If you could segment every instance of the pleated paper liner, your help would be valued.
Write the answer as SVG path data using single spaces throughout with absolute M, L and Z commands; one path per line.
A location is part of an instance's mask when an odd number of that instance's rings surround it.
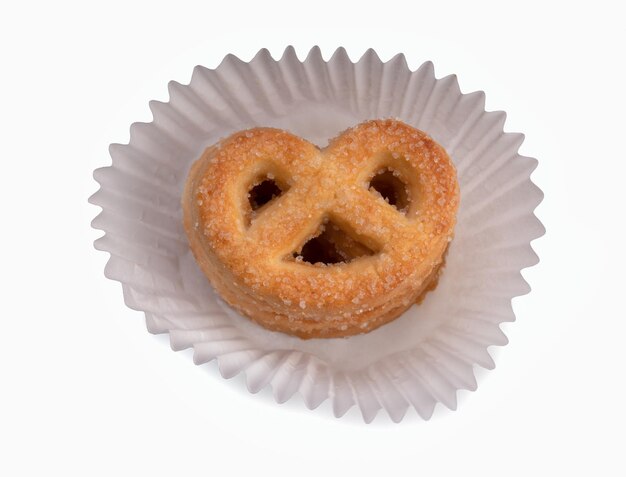
M 474 366 L 495 367 L 487 348 L 508 343 L 499 323 L 515 320 L 510 299 L 530 291 L 519 271 L 539 262 L 529 243 L 543 234 L 544 228 L 533 213 L 543 194 L 529 179 L 538 161 L 517 154 L 524 136 L 503 132 L 505 112 L 485 112 L 483 92 L 462 94 L 455 75 L 437 79 L 430 61 L 411 72 L 402 54 L 384 62 L 370 49 L 354 64 L 341 47 L 326 62 L 316 46 L 302 62 L 290 46 L 278 61 L 263 49 L 248 63 L 229 54 L 215 70 L 197 66 L 188 85 L 170 82 L 168 103 L 152 101 L 153 122 L 132 124 L 129 145 L 111 144 L 112 165 L 94 171 L 101 188 L 89 200 L 103 209 L 92 224 L 106 233 L 94 245 L 111 254 L 104 275 L 122 283 L 126 305 L 144 312 L 151 333 L 169 333 L 173 350 L 192 348 L 197 365 L 216 359 L 221 373 L 226 378 L 245 372 L 247 386 L 252 393 L 271 385 L 276 401 L 285 402 L 298 392 L 311 410 L 330 398 L 335 416 L 342 416 L 355 405 L 369 423 L 381 408 L 397 423 L 411 407 L 427 420 L 438 402 L 454 410 L 458 389 L 476 390 Z M 180 197 L 189 166 L 207 146 L 235 131 L 256 126 L 271 126 L 286 129 L 321 146 L 341 131 L 366 119 L 394 117 L 425 131 L 446 148 L 457 167 L 462 196 L 455 236 L 449 250 L 446 266 L 437 289 L 395 321 L 368 334 L 342 339 L 305 341 L 263 329 L 235 313 L 217 297 L 191 255 L 182 226 Z

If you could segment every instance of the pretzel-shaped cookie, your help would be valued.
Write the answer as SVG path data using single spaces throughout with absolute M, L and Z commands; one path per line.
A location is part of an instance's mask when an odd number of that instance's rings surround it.
M 236 133 L 207 150 L 191 168 L 183 197 L 184 223 L 192 251 L 202 270 L 219 293 L 234 308 L 265 327 L 305 338 L 346 336 L 369 331 L 397 317 L 435 285 L 445 252 L 452 237 L 459 197 L 455 168 L 444 149 L 424 133 L 396 120 L 372 120 L 341 133 L 322 151 L 312 144 L 285 131 L 267 128 L 257 128 Z

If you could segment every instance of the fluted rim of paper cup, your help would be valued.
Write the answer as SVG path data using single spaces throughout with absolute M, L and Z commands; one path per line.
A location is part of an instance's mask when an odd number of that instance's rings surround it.
M 335 417 L 343 416 L 353 405 L 358 406 L 365 422 L 371 422 L 381 408 L 396 422 L 401 421 L 410 406 L 424 419 L 430 418 L 438 401 L 453 411 L 457 405 L 457 390 L 476 390 L 475 365 L 491 370 L 495 365 L 486 348 L 505 345 L 508 340 L 498 325 L 516 319 L 510 301 L 531 291 L 520 272 L 540 261 L 529 243 L 546 231 L 534 213 L 544 194 L 529 178 L 538 161 L 518 154 L 524 135 L 504 132 L 505 112 L 486 112 L 484 92 L 461 93 L 455 74 L 436 79 L 431 61 L 411 72 L 402 53 L 383 63 L 372 48 L 353 63 L 344 48 L 338 48 L 326 62 L 318 46 L 312 48 L 301 62 L 290 45 L 279 60 L 274 60 L 267 49 L 261 49 L 248 63 L 229 53 L 215 69 L 195 66 L 189 85 L 170 81 L 168 102 L 151 101 L 152 123 L 132 123 L 128 145 L 111 144 L 112 165 L 95 170 L 94 177 L 101 187 L 88 201 L 103 208 L 91 225 L 105 234 L 94 242 L 95 248 L 110 253 L 104 275 L 121 283 L 126 305 L 145 313 L 149 331 L 156 333 L 168 332 L 174 351 L 192 347 L 196 365 L 216 359 L 222 377 L 229 378 L 244 372 L 248 389 L 253 393 L 271 385 L 276 402 L 281 403 L 299 393 L 310 410 L 330 398 Z M 474 325 L 442 325 L 414 349 L 390 355 L 358 371 L 335 371 L 314 355 L 288 349 L 276 350 L 259 349 L 234 326 L 203 327 L 203 319 L 225 318 L 228 314 L 215 296 L 206 317 L 194 316 L 193 301 L 198 297 L 188 297 L 188 307 L 175 296 L 186 293 L 185 277 L 168 276 L 169 267 L 177 267 L 187 246 L 184 236 L 171 230 L 176 220 L 181 230 L 179 198 L 186 169 L 181 172 L 172 166 L 177 151 L 192 155 L 200 153 L 188 144 L 202 144 L 203 118 L 209 113 L 228 125 L 250 115 L 249 106 L 265 107 L 275 100 L 262 84 L 269 78 L 281 81 L 282 95 L 302 89 L 313 99 L 325 88 L 330 96 L 351 91 L 350 101 L 361 102 L 359 92 L 376 90 L 377 104 L 367 104 L 375 118 L 385 98 L 391 98 L 399 118 L 428 132 L 428 115 L 446 106 L 450 119 L 460 106 L 469 110 L 450 141 L 441 141 L 452 157 L 470 137 L 480 136 L 469 155 L 475 161 L 491 155 L 495 161 L 483 163 L 482 177 L 472 176 L 461 189 L 461 197 L 476 190 L 483 180 L 496 181 L 489 197 L 483 198 L 467 213 L 477 216 L 495 199 L 515 202 L 515 244 L 515 257 L 490 278 L 507 283 L 505 289 L 496 288 L 499 309 L 494 313 L 475 310 Z M 221 72 L 234 70 L 252 101 L 249 105 L 231 94 L 233 86 L 225 83 Z M 161 204 L 150 204 L 150 197 L 133 196 L 133 187 L 150 187 L 151 180 L 159 190 L 157 198 L 164 197 Z M 175 329 L 167 313 L 175 307 L 178 313 L 188 313 L 189 329 Z M 140 251 L 147 233 L 156 234 L 164 250 Z M 481 227 L 511 229 L 512 221 L 487 220 Z M 466 156 L 457 165 L 460 182 L 472 164 Z M 404 86 L 402 98 L 384 92 Z M 148 177 L 142 175 L 146 160 L 154 170 Z M 203 96 L 202 85 L 219 101 Z M 178 209 L 165 208 L 166 200 L 176 202 Z M 365 71 L 370 84 L 358 83 Z M 407 106 L 407 95 L 414 102 Z

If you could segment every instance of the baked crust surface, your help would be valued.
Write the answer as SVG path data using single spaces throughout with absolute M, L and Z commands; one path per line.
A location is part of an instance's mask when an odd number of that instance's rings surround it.
M 321 150 L 314 145 L 283 130 L 256 128 L 236 133 L 207 149 L 190 169 L 182 200 L 185 230 L 193 253 L 201 269 L 222 298 L 238 311 L 266 328 L 305 338 L 332 338 L 368 332 L 396 318 L 435 285 L 449 243 L 452 239 L 459 199 L 456 171 L 446 151 L 425 133 L 396 120 L 387 119 L 364 122 L 342 133 Z M 332 246 L 339 263 L 308 263 L 305 254 L 306 243 L 323 233 L 326 241 L 321 246 Z M 249 197 L 256 185 L 269 181 L 280 194 L 260 206 Z M 387 188 L 396 187 L 395 198 L 390 200 L 372 187 L 375 177 L 385 177 Z

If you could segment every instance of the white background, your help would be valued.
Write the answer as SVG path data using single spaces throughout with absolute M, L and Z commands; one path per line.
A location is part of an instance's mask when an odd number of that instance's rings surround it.
M 0 475 L 303 475 L 626 475 L 625 449 L 626 405 L 625 219 L 626 161 L 623 144 L 626 106 L 625 15 L 616 2 L 404 2 L 275 1 L 231 2 L 105 2 L 91 6 L 84 2 L 24 3 L 0 6 L 0 135 L 1 139 L 2 301 L 0 359 Z M 167 100 L 167 81 L 188 82 L 194 64 L 215 67 L 229 51 L 248 61 L 261 46 L 278 58 L 287 44 L 293 44 L 301 58 L 317 43 L 327 58 L 337 46 L 344 45 L 354 60 L 372 46 L 384 60 L 403 51 L 412 69 L 432 59 L 438 77 L 456 72 L 463 91 L 485 90 L 488 108 L 507 111 L 506 129 L 527 134 L 520 152 L 540 160 L 533 179 L 547 194 L 537 213 L 548 233 L 533 244 L 542 262 L 524 273 L 534 291 L 514 301 L 518 322 L 503 326 L 511 344 L 492 350 L 498 367 L 493 372 L 478 371 L 479 390 L 461 395 L 456 413 L 438 407 L 430 422 L 419 421 L 412 410 L 400 425 L 383 415 L 365 426 L 354 409 L 340 420 L 333 418 L 326 403 L 312 413 L 297 399 L 280 407 L 267 392 L 249 396 L 241 379 L 223 380 L 212 365 L 195 367 L 186 353 L 172 353 L 165 339 L 148 334 L 141 314 L 125 308 L 119 285 L 102 277 L 107 255 L 93 250 L 92 241 L 101 235 L 88 225 L 99 209 L 86 202 L 98 186 L 91 178 L 92 169 L 109 164 L 107 144 L 127 141 L 130 122 L 150 120 L 149 99 Z

